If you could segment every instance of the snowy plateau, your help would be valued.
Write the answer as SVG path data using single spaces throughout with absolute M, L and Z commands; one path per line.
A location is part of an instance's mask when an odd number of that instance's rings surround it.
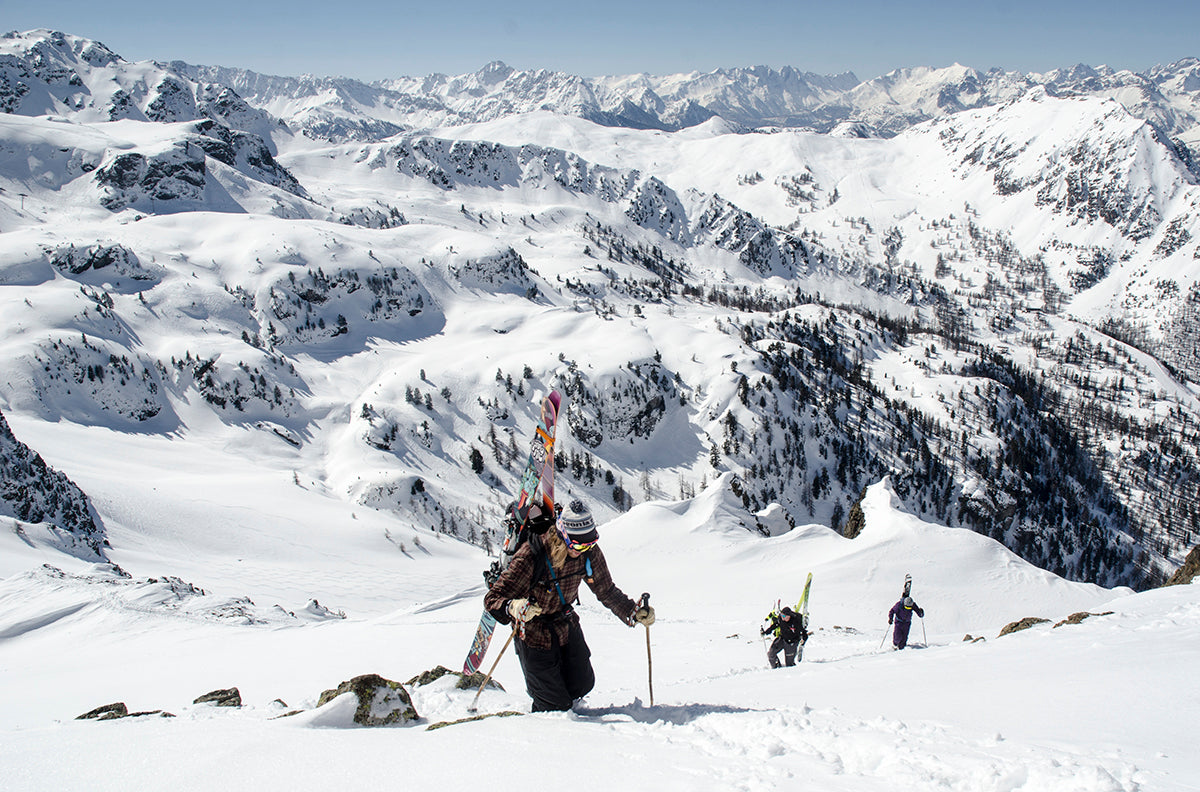
M 590 78 L 490 64 L 475 74 L 360 82 L 174 63 L 128 62 L 95 40 L 39 29 L 0 37 L 0 714 L 0 787 L 6 790 L 418 788 L 517 789 L 538 783 L 646 790 L 1191 790 L 1199 780 L 1200 588 L 1162 583 L 1196 566 L 1200 510 L 1200 61 L 1191 58 L 1141 74 L 1080 66 L 1040 75 L 910 67 L 872 80 L 764 69 Z M 475 691 L 454 684 L 470 643 L 503 516 L 527 457 L 539 400 L 554 388 L 565 398 L 555 461 L 557 500 L 581 499 L 595 512 L 614 580 L 630 596 L 650 591 L 658 622 L 630 630 L 584 592 L 579 608 L 598 684 L 570 713 L 530 714 L 519 665 L 499 634 L 485 663 L 501 686 L 480 693 L 480 712 L 518 715 L 466 720 Z M 769 670 L 758 627 L 776 602 L 793 603 L 812 572 L 811 637 L 797 667 Z M 924 612 L 904 652 L 887 647 L 887 615 L 908 573 Z M 338 685 L 370 673 L 395 682 L 359 707 Z M 357 711 L 384 718 L 402 698 L 413 710 L 388 727 L 360 727 Z M 76 717 L 121 702 L 100 718 Z

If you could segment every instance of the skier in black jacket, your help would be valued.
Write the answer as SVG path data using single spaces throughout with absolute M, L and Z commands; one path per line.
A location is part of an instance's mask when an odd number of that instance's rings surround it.
M 782 649 L 785 664 L 790 667 L 795 665 L 797 652 L 807 640 L 809 635 L 796 615 L 789 607 L 783 607 L 778 615 L 772 612 L 768 617 L 771 623 L 760 631 L 762 635 L 772 634 L 776 636 L 768 651 L 768 659 L 772 668 L 780 668 L 778 654 Z

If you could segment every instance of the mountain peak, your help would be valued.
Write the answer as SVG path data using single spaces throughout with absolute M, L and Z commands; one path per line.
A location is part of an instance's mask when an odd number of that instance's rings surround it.
M 498 59 L 490 62 L 476 72 L 476 76 L 482 84 L 492 86 L 501 83 L 514 73 L 514 69 Z

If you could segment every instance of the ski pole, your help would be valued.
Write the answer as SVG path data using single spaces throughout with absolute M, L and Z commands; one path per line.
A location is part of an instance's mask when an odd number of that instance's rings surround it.
M 886 629 L 879 648 L 882 649 L 887 638 L 888 634 L 891 630 L 891 626 L 889 623 L 889 627 Z
M 511 643 L 517 632 L 515 627 L 509 636 L 497 657 L 480 686 L 471 704 L 468 708 L 468 712 L 475 713 L 477 710 L 476 704 L 482 692 L 490 680 L 500 660 Z
M 646 632 L 646 640 L 648 671 L 648 682 L 649 688 L 650 706 L 654 707 L 654 699 L 652 673 L 652 661 L 650 635 L 650 626 L 645 624 Z M 641 600 L 640 606 L 644 608 L 649 608 L 649 593 L 643 593 Z
M 923 620 L 923 616 L 920 617 L 922 627 L 924 643 L 927 648 L 928 642 L 926 633 Z

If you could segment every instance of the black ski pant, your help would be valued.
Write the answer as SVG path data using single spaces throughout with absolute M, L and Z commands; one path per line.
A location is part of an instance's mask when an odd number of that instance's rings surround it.
M 776 637 L 770 646 L 768 653 L 769 663 L 772 668 L 779 668 L 780 666 L 778 655 L 782 649 L 785 664 L 790 667 L 795 665 L 795 661 L 798 649 L 801 645 L 799 641 L 793 642 L 786 641 L 780 637 Z
M 582 697 L 592 690 L 596 681 L 590 660 L 590 651 L 578 622 L 572 618 L 566 643 L 560 646 L 555 633 L 551 631 L 552 645 L 548 650 L 529 647 L 518 637 L 514 642 L 525 679 L 527 691 L 533 700 L 532 712 L 569 710 L 575 700 Z

